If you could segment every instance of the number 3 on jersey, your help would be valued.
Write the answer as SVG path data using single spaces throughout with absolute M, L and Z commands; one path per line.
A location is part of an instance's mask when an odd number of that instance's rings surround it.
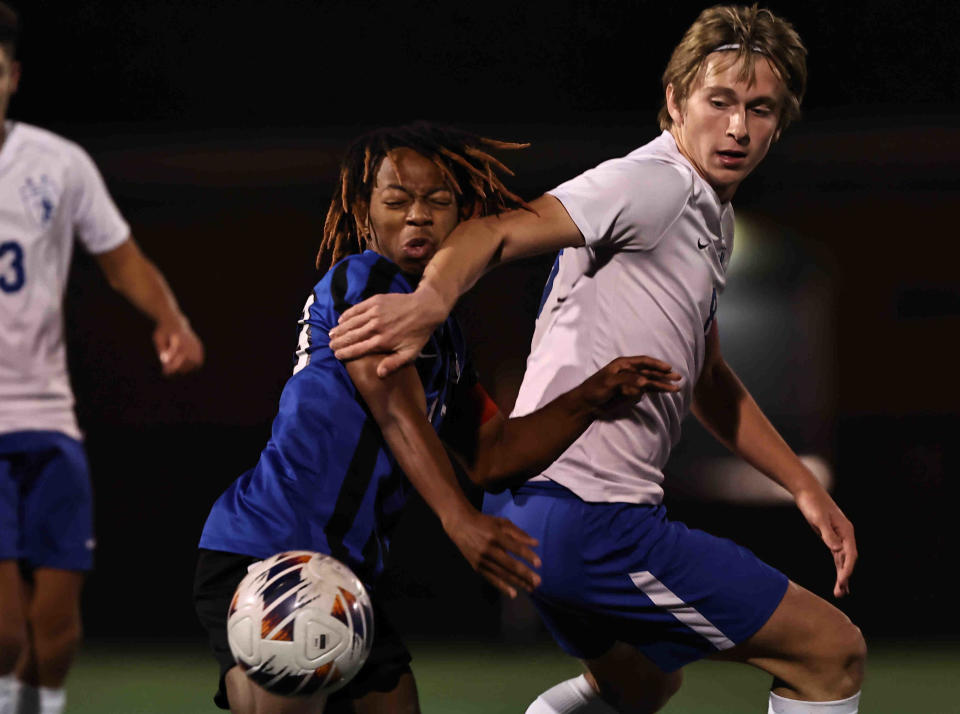
M 23 264 L 23 250 L 20 244 L 14 241 L 0 242 L 0 290 L 6 293 L 13 293 L 18 291 L 23 287 L 25 280 L 25 274 Z

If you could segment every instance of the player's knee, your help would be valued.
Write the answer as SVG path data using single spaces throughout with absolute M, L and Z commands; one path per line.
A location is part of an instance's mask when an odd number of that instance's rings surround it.
M 842 667 L 844 674 L 845 684 L 844 689 L 850 693 L 845 696 L 851 696 L 861 689 L 863 680 L 867 653 L 867 646 L 860 628 L 851 622 L 844 634 L 843 658 Z
M 82 628 L 79 618 L 67 615 L 59 616 L 45 616 L 41 613 L 34 613 L 31 617 L 31 629 L 38 661 L 42 666 L 65 660 L 70 660 L 78 649 L 82 638 Z
M 840 699 L 851 696 L 862 689 L 867 648 L 862 631 L 845 617 L 842 625 L 832 629 L 828 636 L 823 637 L 816 661 L 813 666 L 817 677 L 826 694 L 833 698 Z

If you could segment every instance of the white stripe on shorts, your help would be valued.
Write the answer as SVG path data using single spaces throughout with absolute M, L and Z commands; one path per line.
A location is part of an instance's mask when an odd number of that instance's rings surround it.
M 735 643 L 728 638 L 698 611 L 683 601 L 647 570 L 628 574 L 635 586 L 645 594 L 656 605 L 666 610 L 677 619 L 704 637 L 719 650 L 723 650 L 733 647 Z

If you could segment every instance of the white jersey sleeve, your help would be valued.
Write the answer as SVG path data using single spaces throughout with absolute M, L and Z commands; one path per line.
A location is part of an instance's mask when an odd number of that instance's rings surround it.
M 654 248 L 680 215 L 686 205 L 692 189 L 692 180 L 689 172 L 680 171 L 675 165 L 646 157 L 641 161 L 631 154 L 625 157 L 607 161 L 547 192 L 560 200 L 583 236 L 588 247 L 609 244 L 623 250 L 649 250 Z
M 83 149 L 75 145 L 70 145 L 71 155 L 70 169 L 73 179 L 68 186 L 71 192 L 73 228 L 79 240 L 90 253 L 95 254 L 106 252 L 117 247 L 130 236 L 130 230 L 108 192 L 101 175 L 91 158 Z

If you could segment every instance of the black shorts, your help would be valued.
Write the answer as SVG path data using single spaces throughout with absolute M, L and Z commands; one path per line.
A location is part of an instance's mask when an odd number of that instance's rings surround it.
M 230 652 L 226 630 L 226 615 L 236 587 L 246 574 L 248 566 L 260 559 L 243 555 L 200 548 L 194 584 L 194 603 L 199 620 L 207 632 L 213 653 L 220 666 L 218 690 L 214 697 L 215 704 L 222 709 L 229 709 L 224 676 L 236 663 Z M 388 692 L 393 690 L 404 673 L 410 672 L 411 655 L 377 603 L 372 598 L 374 614 L 374 640 L 368 660 L 354 678 L 345 686 L 330 696 L 326 710 L 327 714 L 352 711 L 349 702 L 372 692 Z

